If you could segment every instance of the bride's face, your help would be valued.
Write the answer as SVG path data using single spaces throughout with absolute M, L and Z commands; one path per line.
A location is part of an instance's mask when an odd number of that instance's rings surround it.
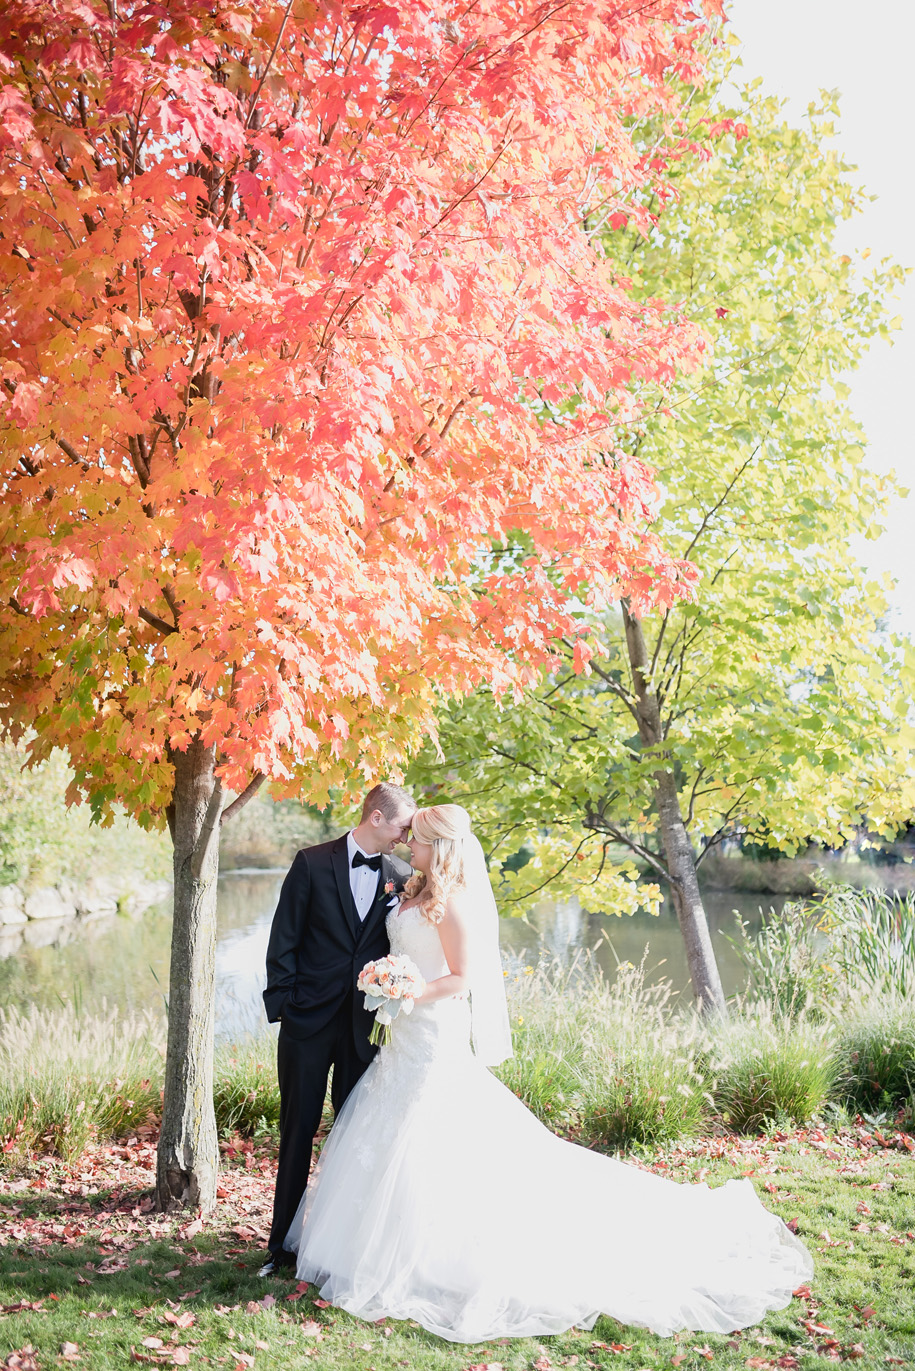
M 407 845 L 411 855 L 411 864 L 417 871 L 428 872 L 432 857 L 432 843 L 424 842 L 411 833 L 409 841 Z

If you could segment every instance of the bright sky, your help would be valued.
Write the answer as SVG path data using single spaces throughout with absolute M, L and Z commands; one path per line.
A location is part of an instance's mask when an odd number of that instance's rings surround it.
M 849 0 L 729 0 L 727 6 L 732 32 L 741 39 L 744 76 L 763 76 L 765 90 L 789 98 L 788 115 L 800 117 L 821 88 L 842 92 L 836 147 L 846 160 L 857 165 L 857 179 L 876 199 L 842 231 L 840 242 L 844 250 L 872 248 L 874 260 L 887 256 L 915 269 L 915 169 L 908 140 L 911 94 L 911 56 L 915 48 L 915 0 L 886 0 L 872 12 Z M 902 484 L 914 492 L 908 500 L 894 500 L 885 535 L 876 543 L 862 541 L 857 550 L 862 561 L 874 572 L 889 572 L 895 579 L 893 628 L 915 634 L 915 420 L 915 270 L 890 310 L 904 319 L 893 346 L 878 340 L 861 368 L 850 378 L 854 408 L 869 436 L 868 461 L 878 471 L 895 470 Z

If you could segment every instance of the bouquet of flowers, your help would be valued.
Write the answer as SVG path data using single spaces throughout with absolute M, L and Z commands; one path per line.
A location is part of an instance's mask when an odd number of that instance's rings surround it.
M 400 1012 L 411 1013 L 415 998 L 421 995 L 425 988 L 425 982 L 419 970 L 409 957 L 392 954 L 369 963 L 362 969 L 357 982 L 357 990 L 365 994 L 365 1009 L 377 1013 L 369 1040 L 374 1044 L 382 1044 L 387 1041 L 388 1027 Z

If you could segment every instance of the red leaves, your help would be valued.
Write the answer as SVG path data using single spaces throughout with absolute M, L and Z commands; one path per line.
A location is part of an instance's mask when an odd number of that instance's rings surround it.
M 109 788 L 144 817 L 162 809 L 172 780 L 167 751 L 199 732 L 220 744 L 223 781 L 241 791 L 254 768 L 295 789 L 306 774 L 320 787 L 393 765 L 428 728 L 436 686 L 453 695 L 484 681 L 512 690 L 572 626 L 576 599 L 590 585 L 599 604 L 627 594 L 639 609 L 689 593 L 691 569 L 674 565 L 645 529 L 655 497 L 648 471 L 613 448 L 613 423 L 636 417 L 631 385 L 692 366 L 702 345 L 697 330 L 611 273 L 580 226 L 592 192 L 616 229 L 644 221 L 636 202 L 664 189 L 665 149 L 643 164 L 624 140 L 625 118 L 670 105 L 669 75 L 699 72 L 705 30 L 689 0 L 619 15 L 597 0 L 571 0 L 544 25 L 534 0 L 469 9 L 456 28 L 449 6 L 302 6 L 286 16 L 243 0 L 213 28 L 204 12 L 180 6 L 180 25 L 138 10 L 129 20 L 104 16 L 105 68 L 78 0 L 61 0 L 44 15 L 40 44 L 21 0 L 0 17 L 6 65 L 0 74 L 0 207 L 12 252 L 0 257 L 0 352 L 8 358 L 4 402 L 12 420 L 0 437 L 10 483 L 0 520 L 1 631 L 5 647 L 0 684 L 20 725 L 42 717 L 44 744 L 68 746 L 85 789 Z M 39 119 L 18 81 L 40 61 L 54 63 L 56 114 Z M 484 550 L 522 535 L 529 560 L 480 570 Z M 97 70 L 88 104 L 80 77 Z M 202 698 L 192 709 L 185 687 L 194 680 Z
M 2 1364 L 6 1371 L 40 1371 L 40 1367 L 31 1344 L 26 1344 L 21 1349 L 13 1351 L 6 1357 Z

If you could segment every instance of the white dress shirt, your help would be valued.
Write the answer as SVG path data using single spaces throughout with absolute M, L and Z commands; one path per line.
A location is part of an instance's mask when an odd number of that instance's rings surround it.
M 356 842 L 351 831 L 347 836 L 347 845 L 350 886 L 359 920 L 364 920 L 374 900 L 381 874 L 364 865 L 355 868 L 351 865 L 356 852 L 362 852 L 366 858 L 377 854 L 366 853 Z

